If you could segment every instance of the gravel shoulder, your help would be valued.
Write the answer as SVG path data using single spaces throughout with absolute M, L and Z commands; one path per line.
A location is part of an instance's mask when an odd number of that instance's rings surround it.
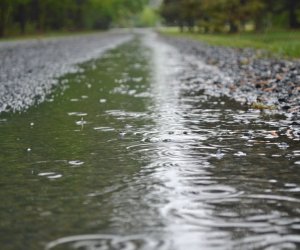
M 271 110 L 276 113 L 284 114 L 292 123 L 300 125 L 300 62 L 277 59 L 264 56 L 264 52 L 251 49 L 239 49 L 211 46 L 201 42 L 183 38 L 178 38 L 161 36 L 164 41 L 175 47 L 183 54 L 190 55 L 191 62 L 200 61 L 207 65 L 216 68 L 221 74 L 205 76 L 189 76 L 189 81 L 199 85 L 204 89 L 214 94 L 228 96 L 250 107 L 266 111 Z
M 178 49 L 183 55 L 189 55 L 189 63 L 194 64 L 201 62 L 202 73 L 197 76 L 197 71 L 185 73 L 185 79 L 195 85 L 195 89 L 199 86 L 212 94 L 219 95 L 227 95 L 248 106 L 257 105 L 257 109 L 272 109 L 272 112 L 284 113 L 290 120 L 300 124 L 300 62 L 283 60 L 272 58 L 264 58 L 262 53 L 251 49 L 236 49 L 210 46 L 200 42 L 187 39 L 161 36 L 164 41 Z M 114 31 L 105 33 L 34 40 L 29 40 L 6 42 L 0 42 L 0 112 L 11 111 L 21 111 L 37 103 L 42 102 L 58 83 L 57 79 L 65 74 L 78 71 L 78 64 L 101 56 L 102 53 L 131 39 L 133 34 L 123 31 Z M 204 65 L 210 67 L 205 75 Z M 215 73 L 211 73 L 211 67 L 216 68 Z
M 125 31 L 113 31 L 97 34 L 81 35 L 53 38 L 4 42 L 0 42 L 0 112 L 15 112 L 23 110 L 37 103 L 44 101 L 46 97 L 58 83 L 57 79 L 67 73 L 76 72 L 78 69 L 77 64 L 96 58 L 100 57 L 102 53 L 119 45 L 131 39 L 132 35 Z

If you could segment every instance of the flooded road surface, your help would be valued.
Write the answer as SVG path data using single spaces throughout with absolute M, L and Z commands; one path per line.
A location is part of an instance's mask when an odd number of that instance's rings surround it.
M 0 164 L 1 168 L 0 211 L 0 241 L 1 249 L 11 250 L 24 249 L 136 250 L 261 249 L 300 249 L 300 152 L 299 141 L 288 133 L 289 129 L 283 117 L 247 109 L 227 98 L 209 96 L 186 76 L 195 74 L 208 76 L 222 73 L 205 65 L 195 69 L 188 57 L 182 56 L 172 47 L 162 42 L 153 34 L 147 34 L 105 54 L 102 58 L 83 64 L 81 73 L 67 75 L 61 79 L 61 86 L 47 101 L 20 114 L 1 114 L 0 119 Z

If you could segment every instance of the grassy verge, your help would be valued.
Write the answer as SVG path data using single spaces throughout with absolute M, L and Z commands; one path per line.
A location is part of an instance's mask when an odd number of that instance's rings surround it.
M 161 33 L 168 35 L 179 37 L 185 37 L 205 42 L 212 45 L 221 46 L 233 47 L 240 48 L 251 48 L 267 50 L 276 56 L 284 57 L 289 58 L 300 58 L 300 31 L 277 31 L 260 34 L 253 33 L 231 34 L 208 34 L 186 33 L 180 33 L 178 29 L 170 28 L 165 28 L 160 30 Z

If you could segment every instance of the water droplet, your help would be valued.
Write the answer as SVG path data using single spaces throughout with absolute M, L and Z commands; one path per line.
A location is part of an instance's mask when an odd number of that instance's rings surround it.
M 282 156 L 279 154 L 272 154 L 271 157 L 278 158 Z
M 88 123 L 86 122 L 88 121 L 83 120 L 83 116 L 80 121 L 76 121 L 76 125 L 78 125 L 82 126 Z
M 233 155 L 240 157 L 248 155 L 247 154 L 241 151 L 238 151 L 238 152 Z
M 62 176 L 62 174 L 58 174 L 54 172 L 41 172 L 43 173 L 39 173 L 38 176 L 45 177 L 47 177 L 49 179 L 54 179 L 61 178 Z
M 69 112 L 68 115 L 71 116 L 76 116 L 83 117 L 81 116 L 86 116 L 89 114 L 82 112 Z
M 270 178 L 269 183 L 277 183 L 277 180 L 273 179 L 271 179 Z
M 222 159 L 223 158 L 225 154 L 220 150 L 222 149 L 218 149 L 216 153 L 214 154 L 212 154 L 212 156 L 218 159 Z
M 281 149 L 287 149 L 289 146 L 287 143 L 283 142 L 276 145 Z
M 76 167 L 80 166 L 84 164 L 84 162 L 79 160 L 74 160 L 67 162 L 74 167 Z
M 114 128 L 106 127 L 94 127 L 93 129 L 97 131 L 107 132 L 116 130 Z
M 55 175 L 55 173 L 53 172 L 42 172 L 44 173 L 39 173 L 38 176 L 44 176 Z
M 124 137 L 126 134 L 126 132 L 122 131 L 120 131 L 119 134 L 120 137 Z
M 46 177 L 49 179 L 57 179 L 62 177 L 62 174 L 55 174 L 57 175 L 52 175 Z

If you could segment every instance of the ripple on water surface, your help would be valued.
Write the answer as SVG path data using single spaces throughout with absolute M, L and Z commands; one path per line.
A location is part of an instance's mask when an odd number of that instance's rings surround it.
M 30 111 L 19 120 L 12 117 L 0 119 L 0 127 L 6 131 L 0 135 L 1 158 L 1 199 L 5 201 L 1 205 L 1 232 L 8 232 L 0 235 L 1 244 L 17 244 L 13 249 L 23 249 L 17 245 L 20 241 L 23 245 L 39 242 L 49 250 L 67 249 L 90 250 L 141 250 L 258 249 L 299 249 L 300 211 L 300 155 L 295 126 L 282 117 L 248 109 L 217 93 L 217 97 L 210 96 L 200 88 L 211 84 L 209 93 L 215 92 L 212 76 L 228 80 L 228 76 L 207 65 L 194 65 L 190 58 L 180 55 L 175 49 L 152 37 L 147 37 L 148 41 L 135 41 L 105 55 L 101 61 L 91 62 L 92 66 L 86 65 L 84 77 L 71 78 L 62 99 Z M 18 124 L 24 120 L 24 127 Z M 67 159 L 58 161 L 52 159 Z
M 170 245 L 162 240 L 161 242 L 146 235 L 120 236 L 114 235 L 96 234 L 94 235 L 82 235 L 66 237 L 58 239 L 47 244 L 46 250 L 65 249 L 82 249 L 89 250 L 87 249 L 100 250 L 136 250 L 149 249 L 166 250 L 170 249 Z

